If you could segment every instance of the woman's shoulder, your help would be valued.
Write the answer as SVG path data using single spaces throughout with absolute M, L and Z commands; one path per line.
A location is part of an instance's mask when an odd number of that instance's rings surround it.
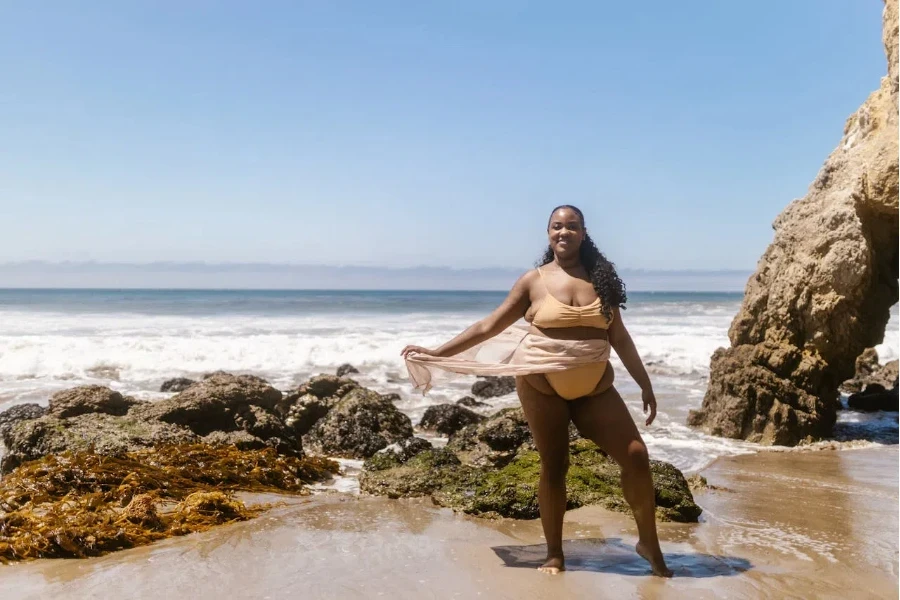
M 513 286 L 513 290 L 519 289 L 522 290 L 529 290 L 537 280 L 538 282 L 539 274 L 536 268 L 532 268 L 520 275 Z

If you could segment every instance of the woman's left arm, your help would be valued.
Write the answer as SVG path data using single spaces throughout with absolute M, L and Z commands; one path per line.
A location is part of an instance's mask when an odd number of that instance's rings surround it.
M 644 412 L 651 411 L 646 420 L 646 425 L 650 425 L 655 419 L 657 411 L 657 404 L 650 380 L 644 365 L 636 349 L 632 339 L 623 322 L 620 311 L 617 306 L 613 311 L 613 318 L 608 330 L 608 335 L 610 344 L 622 362 L 628 372 L 640 387 L 642 391 L 642 397 Z

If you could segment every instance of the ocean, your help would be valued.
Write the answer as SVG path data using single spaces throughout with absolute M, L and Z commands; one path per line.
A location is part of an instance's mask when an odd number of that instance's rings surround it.
M 506 297 L 503 292 L 421 291 L 95 290 L 6 290 L 0 290 L 0 411 L 25 401 L 44 403 L 54 391 L 85 384 L 101 384 L 141 399 L 155 400 L 169 396 L 158 391 L 163 380 L 179 376 L 195 378 L 214 370 L 257 374 L 285 392 L 317 373 L 332 373 L 345 362 L 360 370 L 356 380 L 382 393 L 396 392 L 402 399 L 397 405 L 417 424 L 427 406 L 454 401 L 467 394 L 476 377 L 462 376 L 445 379 L 426 396 L 412 389 L 399 353 L 406 344 L 436 347 L 494 309 Z M 652 458 L 669 461 L 687 473 L 699 471 L 720 456 L 757 452 L 761 448 L 749 443 L 708 436 L 684 425 L 688 411 L 701 405 L 708 377 L 709 359 L 715 348 L 728 345 L 727 330 L 742 301 L 741 293 L 631 292 L 623 318 L 649 371 L 659 403 L 659 418 L 650 428 L 643 425 L 639 390 L 615 356 L 616 384 L 638 422 Z M 845 411 L 840 414 L 838 428 L 848 437 L 897 442 L 896 414 L 869 415 Z M 882 363 L 898 358 L 898 313 L 895 305 L 883 344 L 876 346 Z M 490 400 L 484 414 L 519 403 L 513 394 Z

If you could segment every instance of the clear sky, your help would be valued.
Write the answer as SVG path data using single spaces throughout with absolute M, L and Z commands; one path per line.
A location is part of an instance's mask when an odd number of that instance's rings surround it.
M 548 210 L 561 202 L 581 206 L 599 246 L 621 267 L 639 269 L 752 269 L 772 237 L 771 222 L 791 199 L 801 196 L 840 137 L 844 121 L 878 85 L 886 69 L 881 39 L 882 3 L 875 0 L 620 2 L 196 2 L 7 2 L 0 15 L 0 261 L 42 260 L 263 262 L 395 266 L 528 267 L 541 253 Z

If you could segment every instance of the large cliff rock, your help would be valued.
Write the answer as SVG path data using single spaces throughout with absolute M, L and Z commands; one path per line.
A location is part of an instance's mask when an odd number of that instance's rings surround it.
M 829 435 L 836 418 L 839 385 L 854 375 L 855 360 L 863 350 L 882 342 L 890 308 L 898 299 L 898 23 L 897 0 L 887 0 L 883 16 L 883 40 L 888 61 L 888 74 L 857 112 L 847 119 L 840 144 L 826 161 L 805 197 L 794 201 L 774 220 L 775 237 L 746 286 L 744 301 L 729 330 L 730 348 L 717 350 L 712 358 L 709 387 L 700 410 L 691 412 L 688 422 L 713 434 L 771 444 L 792 444 Z

